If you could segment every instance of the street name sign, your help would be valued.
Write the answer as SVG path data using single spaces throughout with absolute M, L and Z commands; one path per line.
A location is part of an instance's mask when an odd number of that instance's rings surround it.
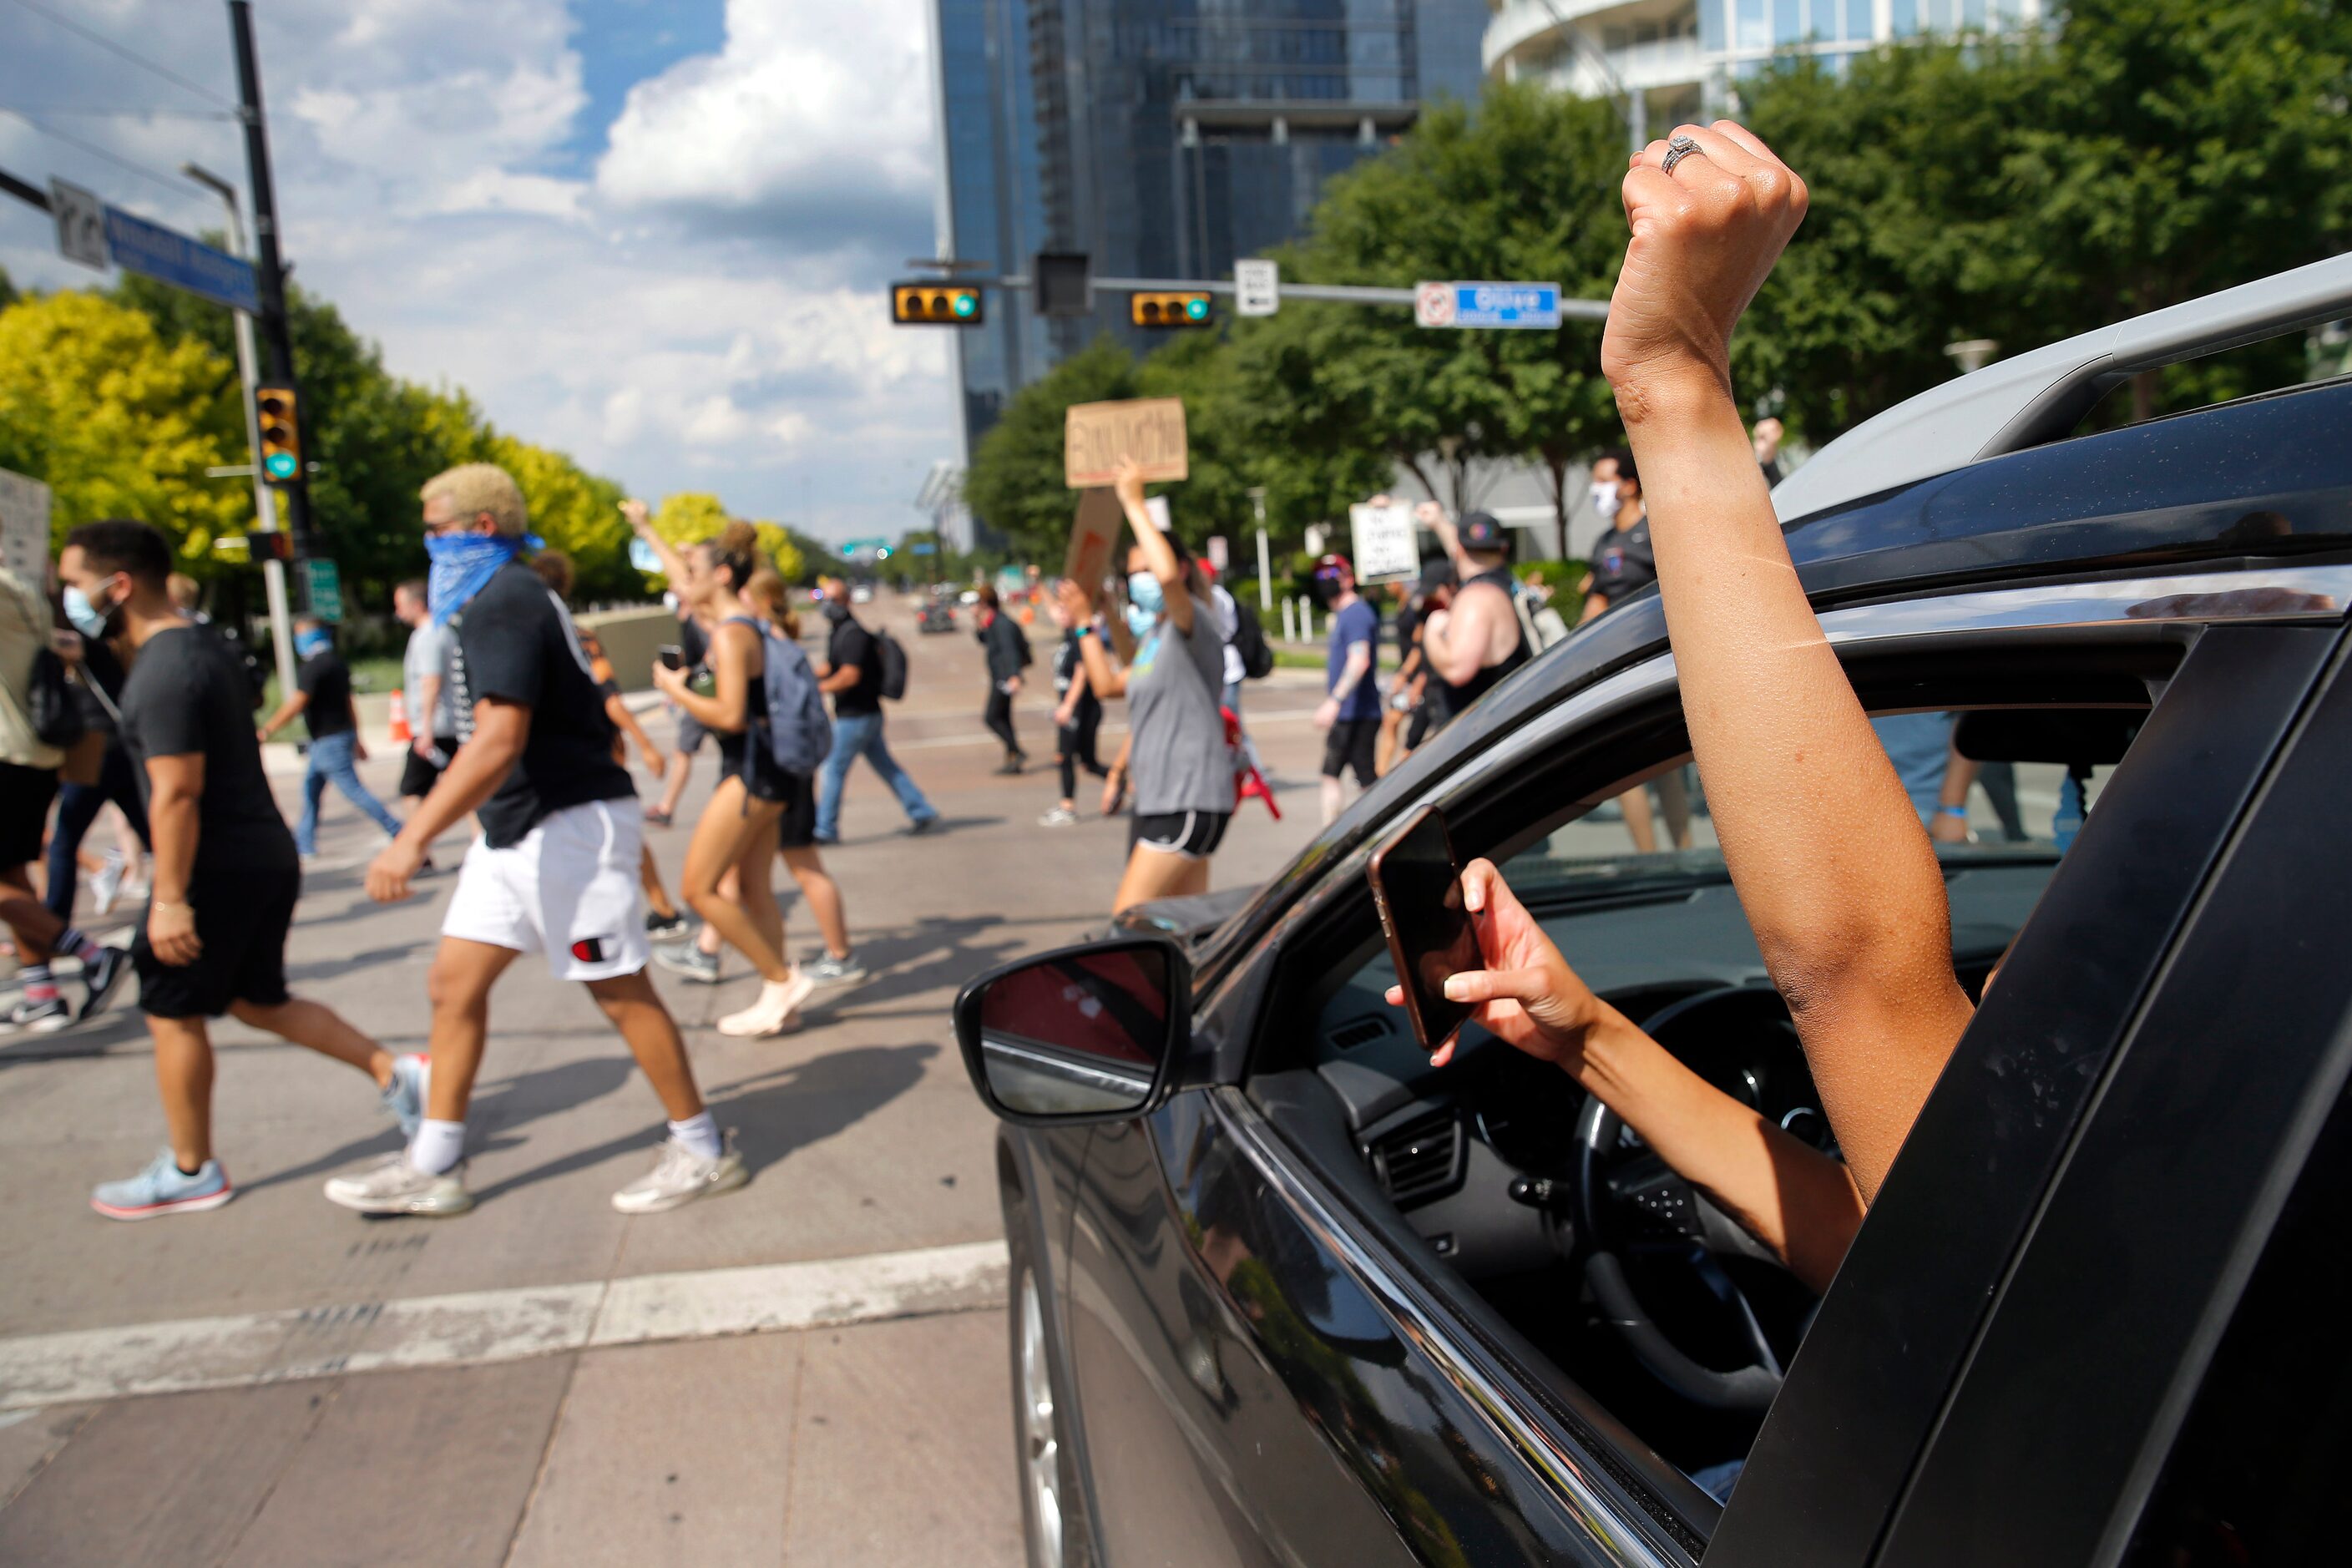
M 247 262 L 174 231 L 110 205 L 104 211 L 106 243 L 114 264 L 253 316 L 259 314 L 259 300 L 255 270 Z
M 1181 481 L 1189 476 L 1185 417 L 1181 398 L 1159 398 L 1071 405 L 1066 413 L 1066 482 L 1068 488 L 1081 489 L 1111 485 L 1120 458 L 1131 456 L 1139 464 L 1146 482 Z
M 66 258 L 102 271 L 109 266 L 104 202 L 98 196 L 86 189 L 52 178 L 50 191 L 50 208 L 56 226 L 59 253 Z
M 309 614 L 326 624 L 338 624 L 343 619 L 343 605 L 338 563 L 331 559 L 315 556 L 303 562 L 308 585 L 307 602 Z
M 1422 282 L 1415 289 L 1416 323 L 1425 328 L 1556 329 L 1561 324 L 1560 289 L 1557 283 L 1476 281 Z
M 1235 261 L 1236 314 L 1244 317 L 1268 317 L 1278 313 L 1279 303 L 1278 262 L 1269 259 L 1244 259 Z

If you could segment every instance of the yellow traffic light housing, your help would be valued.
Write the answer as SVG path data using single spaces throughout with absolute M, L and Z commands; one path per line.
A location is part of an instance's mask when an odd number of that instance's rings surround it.
M 293 387 L 260 386 L 255 392 L 260 446 L 259 460 L 264 479 L 274 486 L 297 483 L 302 476 L 302 458 L 298 420 L 298 398 Z
M 1212 295 L 1204 291 L 1171 291 L 1163 292 L 1139 292 L 1130 295 L 1131 321 L 1138 327 L 1154 329 L 1203 327 L 1213 323 Z
M 984 295 L 979 287 L 968 285 L 907 281 L 892 284 L 893 323 L 959 326 L 973 326 L 984 322 Z

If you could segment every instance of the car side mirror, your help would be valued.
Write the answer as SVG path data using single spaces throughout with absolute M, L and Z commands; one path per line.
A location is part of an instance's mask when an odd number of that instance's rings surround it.
M 1155 1108 L 1165 1098 L 1190 1035 L 1190 961 L 1176 942 L 1156 935 L 1122 937 L 1066 948 L 992 971 L 966 985 L 955 1002 L 954 1023 L 969 1073 L 984 1103 L 1000 1118 L 1022 1125 L 1064 1125 L 1130 1119 Z

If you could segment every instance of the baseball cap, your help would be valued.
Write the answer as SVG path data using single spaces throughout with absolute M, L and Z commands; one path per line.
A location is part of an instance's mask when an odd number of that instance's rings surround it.
M 1424 594 L 1458 584 L 1458 574 L 1452 560 L 1438 556 L 1424 562 L 1419 581 L 1419 587 Z
M 1481 552 L 1510 552 L 1511 542 L 1507 530 L 1489 512 L 1475 510 L 1465 514 L 1457 526 L 1457 537 L 1462 549 Z
M 1345 556 L 1336 553 L 1326 553 L 1318 558 L 1315 566 L 1313 575 L 1319 577 L 1329 575 L 1334 576 L 1343 572 L 1353 574 L 1351 564 Z

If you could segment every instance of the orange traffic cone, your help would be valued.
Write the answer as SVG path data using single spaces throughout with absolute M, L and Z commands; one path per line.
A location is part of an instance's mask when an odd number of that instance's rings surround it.
M 389 718 L 390 739 L 396 742 L 408 742 L 414 739 L 404 704 L 404 690 L 395 688 L 390 695 Z

